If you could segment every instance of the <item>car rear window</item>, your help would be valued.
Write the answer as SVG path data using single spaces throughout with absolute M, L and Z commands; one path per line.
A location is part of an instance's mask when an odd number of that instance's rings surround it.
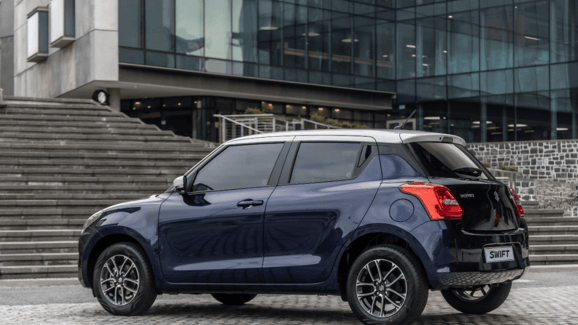
M 354 177 L 353 172 L 360 155 L 359 154 L 360 143 L 301 143 L 295 162 L 290 182 L 292 184 L 322 182 L 350 179 Z
M 485 169 L 472 155 L 468 153 L 466 148 L 461 145 L 450 143 L 419 142 L 417 143 L 412 143 L 411 146 L 416 154 L 418 159 L 425 167 L 429 175 L 435 177 L 458 178 L 466 178 L 489 179 L 491 178 Z M 480 174 L 476 176 L 474 170 L 478 170 Z

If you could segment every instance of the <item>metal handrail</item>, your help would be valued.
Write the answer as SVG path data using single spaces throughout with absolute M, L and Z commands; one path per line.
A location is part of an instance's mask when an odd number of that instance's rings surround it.
M 224 119 L 233 123 L 249 129 L 256 132 L 261 133 L 265 133 L 257 129 L 253 128 L 229 118 L 226 116 L 218 114 L 213 115 L 216 117 L 218 117 Z

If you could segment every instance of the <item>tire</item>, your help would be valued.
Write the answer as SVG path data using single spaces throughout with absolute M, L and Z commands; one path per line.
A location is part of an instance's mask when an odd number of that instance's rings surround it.
M 371 325 L 384 324 L 410 324 L 420 316 L 427 303 L 429 289 L 424 272 L 420 263 L 415 256 L 403 248 L 391 245 L 380 245 L 364 251 L 354 262 L 349 271 L 346 287 L 347 300 L 354 314 L 365 324 Z M 379 265 L 379 272 L 382 276 L 378 278 L 378 270 L 377 265 Z M 358 285 L 358 281 L 363 284 L 368 283 L 370 285 Z M 404 299 L 398 294 L 405 295 Z M 376 310 L 371 313 L 372 307 Z M 397 303 L 395 307 L 391 302 Z M 381 282 L 375 281 L 382 278 Z
M 128 242 L 123 242 L 111 246 L 104 250 L 97 260 L 94 271 L 93 280 L 94 292 L 100 304 L 105 310 L 114 315 L 129 316 L 140 315 L 147 311 L 155 301 L 157 296 L 153 273 L 146 254 L 138 245 Z M 118 270 L 122 270 L 119 276 Z
M 485 314 L 494 310 L 501 306 L 508 296 L 512 286 L 512 281 L 495 286 L 489 287 L 491 289 L 479 297 L 474 297 L 474 291 L 488 290 L 488 286 L 483 286 L 472 289 L 449 289 L 440 291 L 447 303 L 460 312 L 467 314 Z
M 256 297 L 258 295 L 254 294 L 212 294 L 213 298 L 214 298 L 218 301 L 226 305 L 235 306 L 237 306 L 242 305 L 250 301 Z

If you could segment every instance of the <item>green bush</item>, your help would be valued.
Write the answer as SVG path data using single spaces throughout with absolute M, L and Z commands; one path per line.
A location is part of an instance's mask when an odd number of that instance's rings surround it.
M 490 168 L 492 166 L 488 163 L 483 163 L 482 165 L 487 168 Z
M 360 124 L 347 122 L 341 122 L 337 120 L 329 118 L 324 117 L 318 113 L 312 113 L 310 117 L 311 120 L 320 123 L 342 128 L 349 128 L 366 129 L 370 128 L 368 126 Z
M 261 114 L 265 114 L 264 112 L 256 108 L 247 108 L 244 113 L 245 114 L 250 115 Z
M 503 165 L 499 165 L 498 168 L 498 169 L 506 171 L 509 171 L 518 172 L 518 168 L 516 167 L 508 167 Z

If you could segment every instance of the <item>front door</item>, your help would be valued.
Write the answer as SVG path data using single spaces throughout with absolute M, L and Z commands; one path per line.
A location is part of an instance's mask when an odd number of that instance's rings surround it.
M 160 257 L 163 275 L 167 281 L 174 283 L 262 283 L 263 237 L 263 220 L 266 203 L 273 190 L 276 182 L 270 179 L 285 143 L 277 142 L 273 143 L 242 145 L 231 145 L 224 148 L 196 171 L 189 175 L 194 180 L 188 194 L 173 193 L 163 204 L 160 211 L 159 228 Z

